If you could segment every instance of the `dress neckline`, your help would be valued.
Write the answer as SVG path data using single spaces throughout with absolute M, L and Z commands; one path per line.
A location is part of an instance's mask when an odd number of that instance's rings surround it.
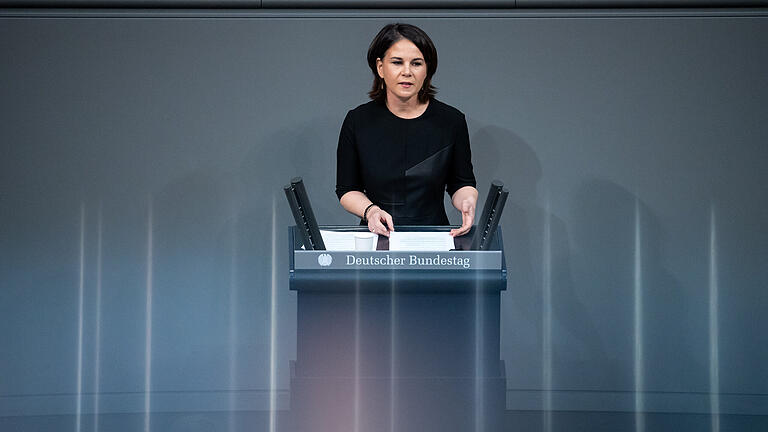
M 428 103 L 427 107 L 426 107 L 425 111 L 418 116 L 413 118 L 406 118 L 400 117 L 395 114 L 390 110 L 386 104 L 386 102 L 382 103 L 382 106 L 386 112 L 390 114 L 393 118 L 404 121 L 413 121 L 421 119 L 426 117 L 428 113 L 432 110 L 432 108 L 435 103 L 435 99 L 431 99 Z

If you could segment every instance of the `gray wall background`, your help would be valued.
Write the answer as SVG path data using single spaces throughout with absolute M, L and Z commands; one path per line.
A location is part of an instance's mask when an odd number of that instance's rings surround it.
M 438 98 L 467 113 L 481 197 L 494 177 L 511 189 L 503 221 L 510 281 L 503 300 L 502 354 L 507 366 L 509 408 L 632 412 L 639 396 L 645 411 L 709 413 L 714 392 L 723 413 L 768 415 L 767 287 L 768 153 L 768 18 L 758 12 L 433 11 L 101 12 L 67 11 L 27 15 L 9 10 L 0 14 L 0 408 L 0 416 L 66 414 L 76 412 L 142 412 L 146 398 L 147 296 L 151 291 L 151 410 L 156 411 L 269 409 L 271 299 L 275 282 L 278 405 L 288 409 L 289 361 L 295 354 L 295 296 L 287 287 L 287 225 L 293 224 L 280 187 L 295 175 L 304 176 L 318 220 L 326 224 L 355 224 L 333 195 L 336 139 L 346 111 L 363 102 L 371 79 L 364 58 L 369 41 L 384 23 L 406 20 L 429 32 L 439 49 Z

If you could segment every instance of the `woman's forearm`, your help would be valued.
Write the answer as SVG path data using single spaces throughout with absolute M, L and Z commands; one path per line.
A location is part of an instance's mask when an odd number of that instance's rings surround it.
M 462 210 L 462 203 L 467 199 L 471 200 L 473 207 L 476 206 L 478 195 L 477 189 L 471 186 L 464 186 L 455 192 L 452 197 L 452 203 L 454 207 L 460 211 Z
M 363 214 L 367 208 L 372 202 L 363 192 L 357 191 L 351 191 L 344 194 L 340 199 L 340 203 L 345 210 L 363 219 Z

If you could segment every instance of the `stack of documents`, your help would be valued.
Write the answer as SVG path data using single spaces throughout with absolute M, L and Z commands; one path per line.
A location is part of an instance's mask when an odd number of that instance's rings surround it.
M 389 251 L 448 251 L 454 248 L 454 238 L 447 232 L 399 232 L 390 232 L 389 245 Z

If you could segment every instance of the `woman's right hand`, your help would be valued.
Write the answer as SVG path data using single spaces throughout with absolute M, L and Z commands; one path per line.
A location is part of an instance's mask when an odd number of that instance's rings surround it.
M 369 209 L 367 216 L 369 231 L 375 234 L 383 235 L 389 237 L 389 232 L 394 230 L 393 220 L 391 215 L 377 206 L 374 206 Z

